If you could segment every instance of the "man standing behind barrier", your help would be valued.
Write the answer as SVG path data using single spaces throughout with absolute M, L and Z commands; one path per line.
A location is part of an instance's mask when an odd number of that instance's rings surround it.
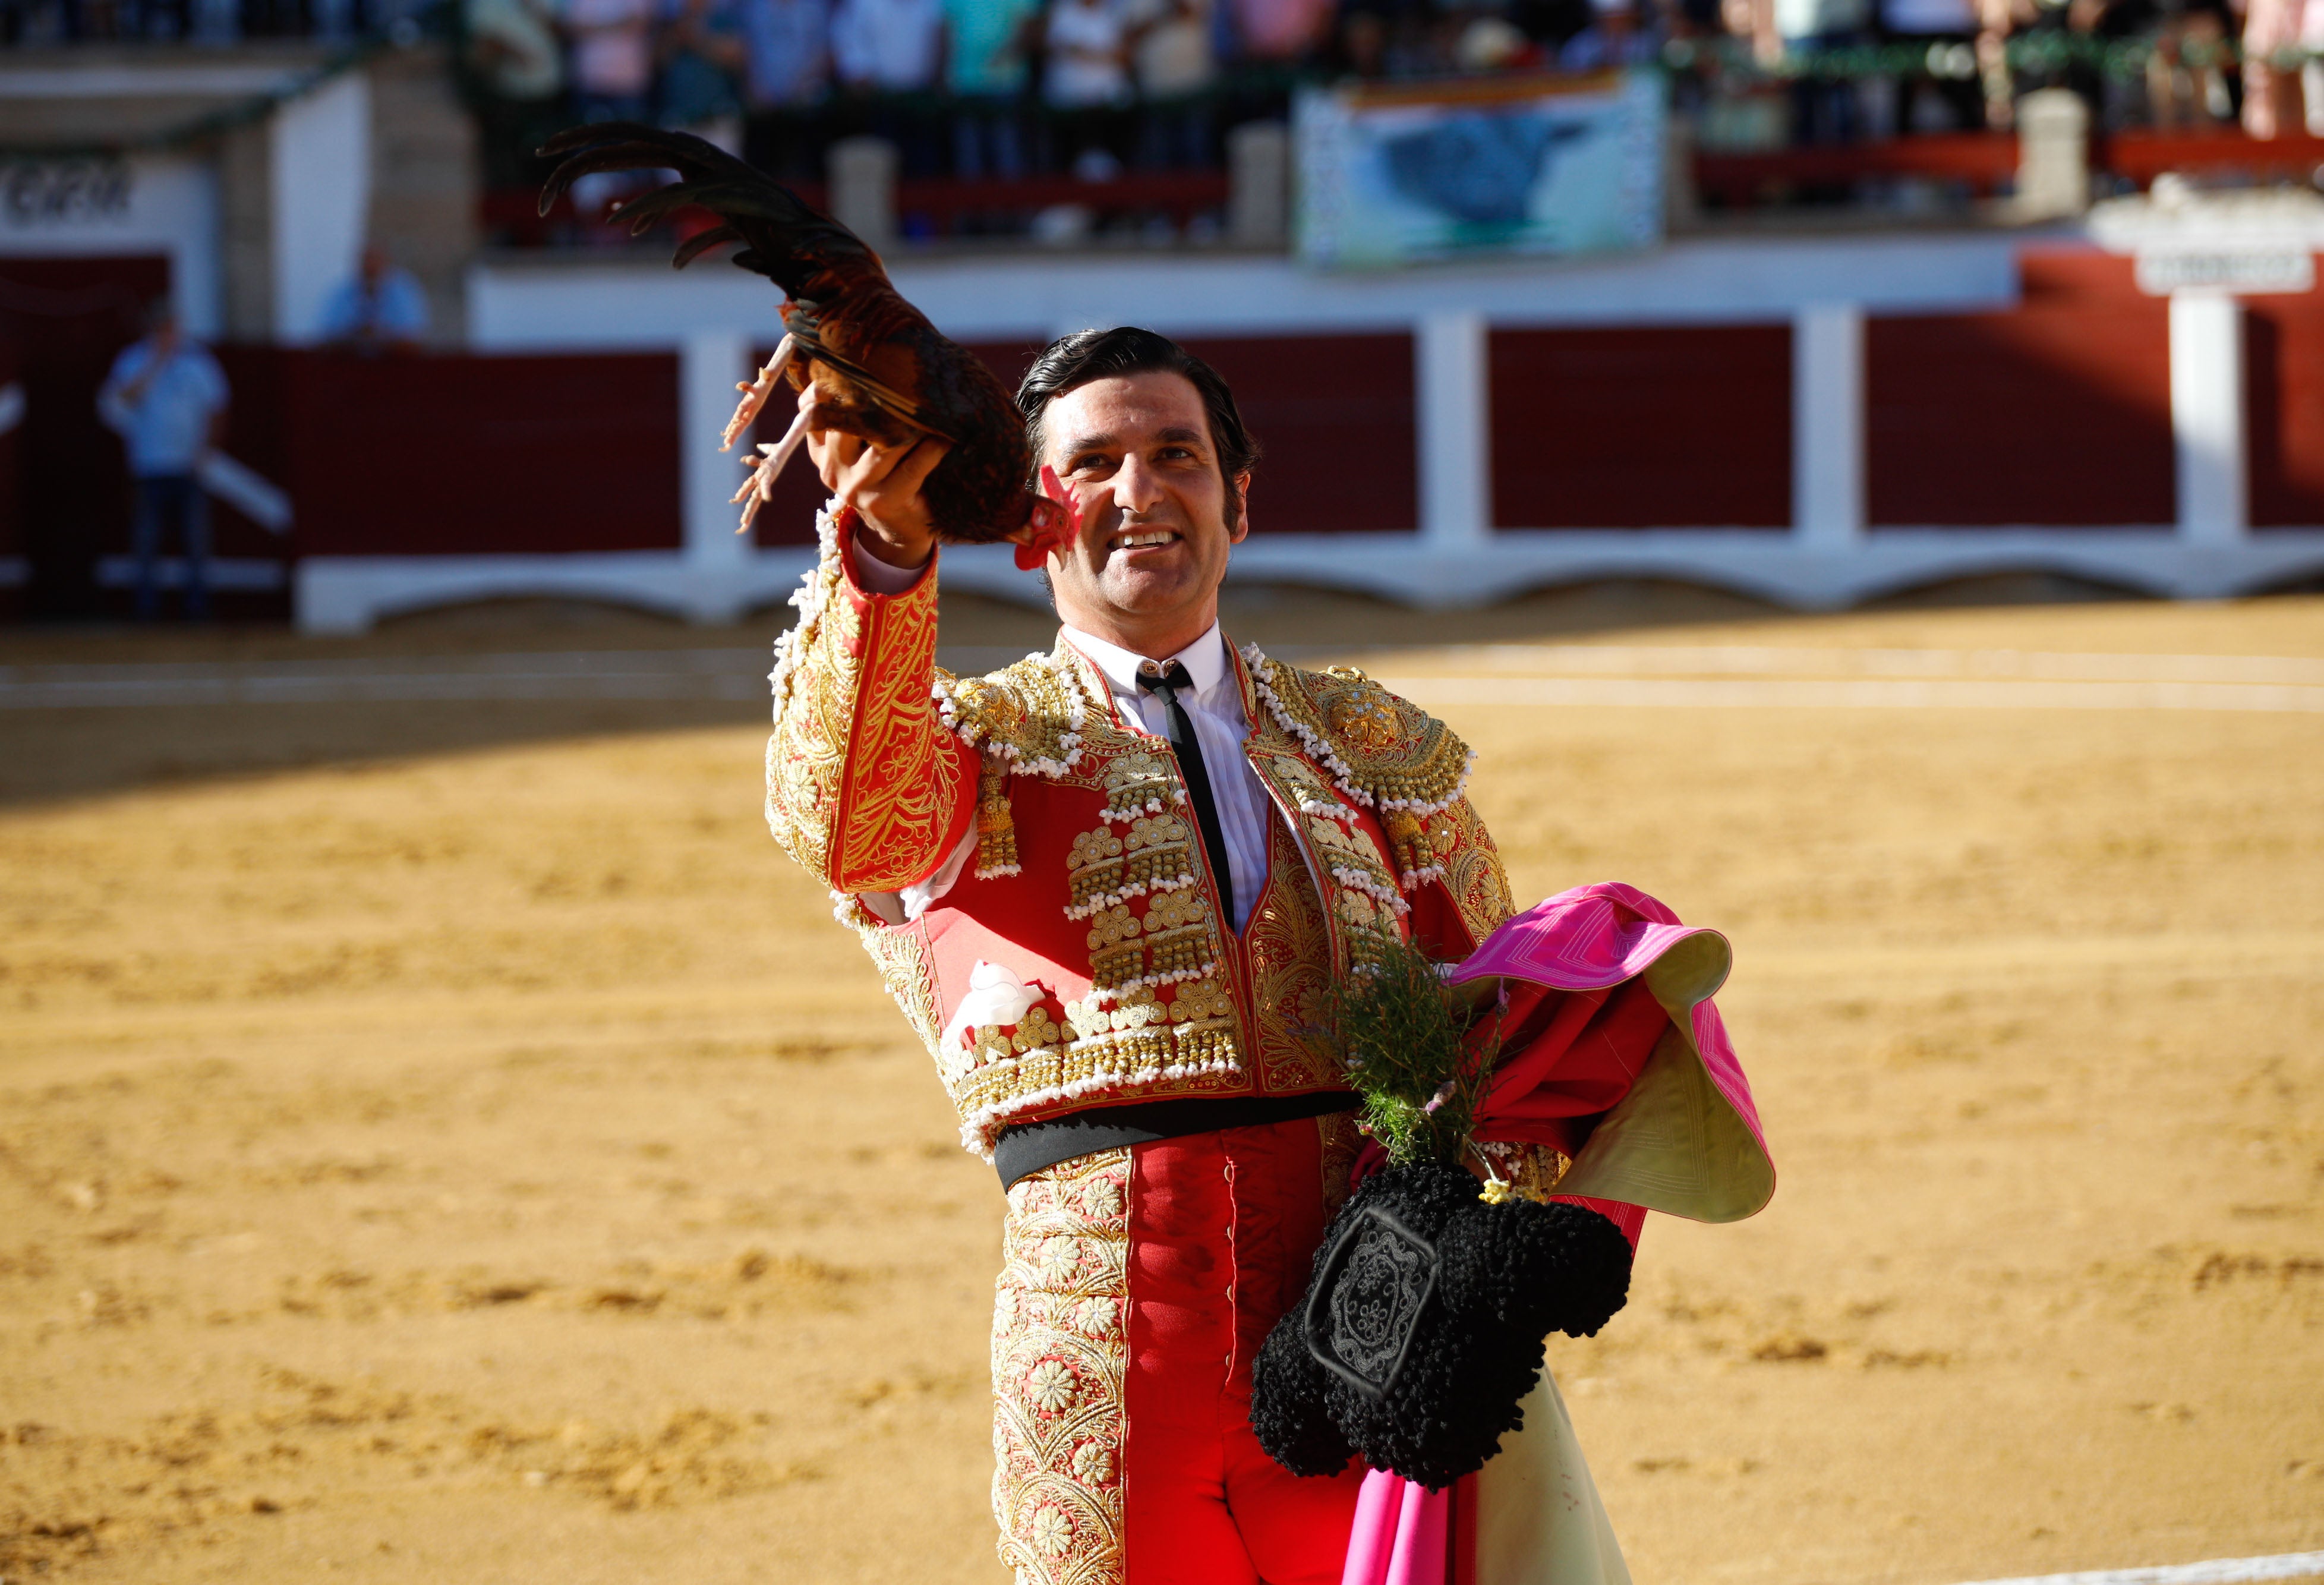
M 337 288 L 324 312 L 321 333 L 324 341 L 344 349 L 365 355 L 419 350 L 429 330 L 429 307 L 425 292 L 416 278 L 394 263 L 382 245 L 371 243 L 362 250 L 356 272 Z
M 151 621 L 158 609 L 158 560 L 164 530 L 173 530 L 182 548 L 185 570 L 184 614 L 196 621 L 208 616 L 207 567 L 211 545 L 207 500 L 196 475 L 202 459 L 223 438 L 228 401 L 227 381 L 208 349 L 184 334 L 168 300 L 158 299 L 148 313 L 149 334 L 118 355 L 97 399 L 100 418 L 123 437 L 135 492 L 132 545 L 135 564 L 134 611 L 138 621 Z

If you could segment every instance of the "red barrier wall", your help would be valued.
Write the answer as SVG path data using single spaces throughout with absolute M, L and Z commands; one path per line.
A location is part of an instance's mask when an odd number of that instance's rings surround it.
M 0 435 L 0 557 L 21 557 L 26 551 L 17 440 L 23 427 L 22 419 Z M 19 380 L 18 349 L 13 337 L 0 335 L 0 392 L 14 385 L 21 401 L 24 394 Z M 0 589 L 0 604 L 17 598 L 14 592 Z
M 2135 292 L 2129 260 L 2077 253 L 2025 257 L 2023 305 L 2006 313 L 1868 319 L 1866 344 L 1868 518 L 1873 525 L 2072 526 L 2170 525 L 2176 516 L 2169 396 L 2167 307 Z
M 2265 297 L 2246 299 L 2245 333 L 2249 513 L 2254 529 L 2324 525 L 2324 308 L 2314 298 Z
M 1239 410 L 1263 449 L 1250 500 L 1256 531 L 1408 531 L 1417 524 L 1412 345 L 1408 335 L 1189 339 L 1187 348 L 1217 368 L 1235 394 Z M 806 543 L 813 539 L 813 512 L 824 499 L 820 484 L 802 458 L 793 463 L 753 527 L 759 545 Z M 970 347 L 1013 393 L 1044 342 L 977 343 Z M 791 413 L 771 410 L 761 420 L 753 442 L 779 439 Z
M 14 438 L 19 468 L 13 496 L 29 576 L 21 608 L 37 616 L 82 618 L 104 614 L 111 607 L 94 579 L 99 558 L 128 548 L 131 493 L 122 444 L 97 419 L 95 398 L 116 355 L 141 336 L 144 305 L 170 287 L 170 261 L 157 256 L 0 258 L 0 338 L 10 344 L 14 376 L 24 384 L 28 405 Z
M 1494 331 L 1489 337 L 1494 517 L 1509 528 L 1784 527 L 1791 519 L 1791 333 L 1787 326 L 1711 327 Z
M 286 353 L 282 397 L 289 456 L 284 481 L 296 503 L 301 554 L 358 555 L 614 550 L 677 548 L 682 541 L 678 479 L 677 359 L 673 355 L 359 357 L 323 353 Z
M 1188 339 L 1187 349 L 1214 366 L 1234 392 L 1240 413 L 1262 448 L 1249 500 L 1254 532 L 1411 531 L 1418 523 L 1413 345 L 1408 334 L 1395 334 Z

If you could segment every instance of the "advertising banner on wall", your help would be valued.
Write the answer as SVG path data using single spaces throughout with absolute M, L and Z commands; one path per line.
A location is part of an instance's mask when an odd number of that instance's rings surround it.
M 1425 261 L 1507 255 L 1570 256 L 1645 247 L 1660 241 L 1664 209 L 1665 110 L 1662 84 L 1649 72 L 1568 77 L 1533 75 L 1428 82 L 1350 84 L 1303 93 L 1294 115 L 1298 159 L 1297 253 L 1304 263 L 1321 268 L 1391 267 Z

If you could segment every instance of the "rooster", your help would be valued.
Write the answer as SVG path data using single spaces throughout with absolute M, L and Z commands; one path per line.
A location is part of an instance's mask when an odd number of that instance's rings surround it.
M 1008 391 L 975 356 L 945 336 L 896 291 L 877 255 L 862 240 L 753 168 L 699 137 L 624 121 L 574 127 L 550 140 L 539 152 L 559 161 L 544 184 L 539 207 L 544 215 L 577 178 L 599 171 L 675 169 L 682 178 L 624 205 L 616 215 L 636 236 L 688 206 L 706 210 L 720 223 L 681 242 L 673 259 L 676 269 L 724 243 L 743 244 L 732 263 L 772 280 L 788 296 L 781 314 L 787 334 L 755 379 L 738 386 L 743 396 L 723 434 L 723 450 L 746 434 L 783 379 L 800 391 L 813 382 L 817 425 L 847 432 L 884 448 L 930 438 L 949 448 L 922 487 L 930 519 L 943 539 L 967 543 L 1017 539 L 1023 550 L 1054 544 L 1066 527 L 1071 510 L 1027 488 L 1032 468 L 1022 420 Z M 752 476 L 733 499 L 745 507 L 739 532 L 745 531 L 806 434 L 808 415 L 803 410 L 779 443 L 759 446 Z

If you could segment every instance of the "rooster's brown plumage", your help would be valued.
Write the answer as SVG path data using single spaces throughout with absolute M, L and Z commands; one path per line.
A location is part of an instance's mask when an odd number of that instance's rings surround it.
M 734 264 L 771 279 L 785 293 L 786 347 L 750 387 L 727 434 L 729 444 L 748 427 L 781 377 L 800 389 L 811 378 L 832 426 L 885 447 L 905 444 L 917 433 L 940 438 L 951 448 L 927 478 L 923 493 L 936 528 L 945 539 L 977 542 L 998 540 L 1026 524 L 1038 511 L 1023 422 L 1006 388 L 975 356 L 946 337 L 896 291 L 876 253 L 850 230 L 811 208 L 788 189 L 699 137 L 632 123 L 613 122 L 568 129 L 540 151 L 560 161 L 542 188 L 541 212 L 582 175 L 601 171 L 676 169 L 681 179 L 625 204 L 617 216 L 637 235 L 688 206 L 709 211 L 721 223 L 682 242 L 672 263 L 678 269 L 714 246 L 739 241 Z M 797 425 L 781 449 L 769 447 L 757 482 L 742 493 L 761 499 L 798 436 Z

